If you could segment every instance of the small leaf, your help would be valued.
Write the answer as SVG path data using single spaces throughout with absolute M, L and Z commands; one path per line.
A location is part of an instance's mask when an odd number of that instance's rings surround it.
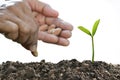
M 96 35 L 95 34 L 100 21 L 100 19 L 99 19 L 96 21 L 95 22 L 92 29 L 92 36 Z
M 78 26 L 79 29 L 87 34 L 91 36 L 91 35 L 90 31 L 82 26 Z

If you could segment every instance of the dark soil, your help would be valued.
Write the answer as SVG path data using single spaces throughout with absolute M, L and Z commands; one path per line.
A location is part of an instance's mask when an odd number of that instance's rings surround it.
M 23 63 L 19 62 L 10 62 L 12 61 L 3 62 L 0 66 L 0 80 L 120 80 L 120 65 L 115 65 L 104 63 L 106 62 L 98 61 L 94 62 L 94 64 L 90 61 L 85 60 L 87 61 L 80 62 L 75 59 L 71 59 L 73 60 L 65 60 L 61 61 L 56 64 L 55 63 L 45 62 L 45 60 L 43 60 L 40 62 Z

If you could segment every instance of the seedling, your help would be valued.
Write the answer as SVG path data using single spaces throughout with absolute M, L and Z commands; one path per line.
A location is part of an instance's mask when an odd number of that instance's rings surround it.
M 89 30 L 82 26 L 78 26 L 79 29 L 84 32 L 90 36 L 91 36 L 92 40 L 92 63 L 94 63 L 94 36 L 98 27 L 100 20 L 101 19 L 96 20 L 93 26 L 92 31 L 91 33 Z

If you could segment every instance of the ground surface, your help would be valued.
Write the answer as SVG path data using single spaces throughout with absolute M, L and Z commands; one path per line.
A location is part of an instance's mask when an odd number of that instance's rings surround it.
M 0 65 L 0 80 L 120 80 L 120 65 L 116 65 L 108 64 L 104 62 L 98 61 L 94 62 L 94 64 L 91 63 L 91 61 L 86 61 L 80 62 L 75 59 L 71 59 L 73 60 L 66 60 L 60 61 L 60 62 L 56 64 L 48 62 L 45 62 L 45 60 L 43 60 L 40 62 L 23 63 L 17 62 L 13 62 L 9 61 L 5 62 Z

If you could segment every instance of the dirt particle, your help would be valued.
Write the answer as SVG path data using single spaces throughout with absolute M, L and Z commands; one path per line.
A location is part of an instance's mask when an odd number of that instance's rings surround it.
M 88 60 L 81 62 L 80 62 L 75 59 L 71 59 L 73 60 L 63 60 L 57 63 L 45 62 L 45 60 L 43 60 L 40 62 L 23 63 L 19 62 L 10 62 L 12 61 L 3 62 L 0 66 L 0 80 L 120 80 L 120 65 L 114 65 L 110 64 L 100 61 L 95 61 L 94 64 L 90 61 Z

